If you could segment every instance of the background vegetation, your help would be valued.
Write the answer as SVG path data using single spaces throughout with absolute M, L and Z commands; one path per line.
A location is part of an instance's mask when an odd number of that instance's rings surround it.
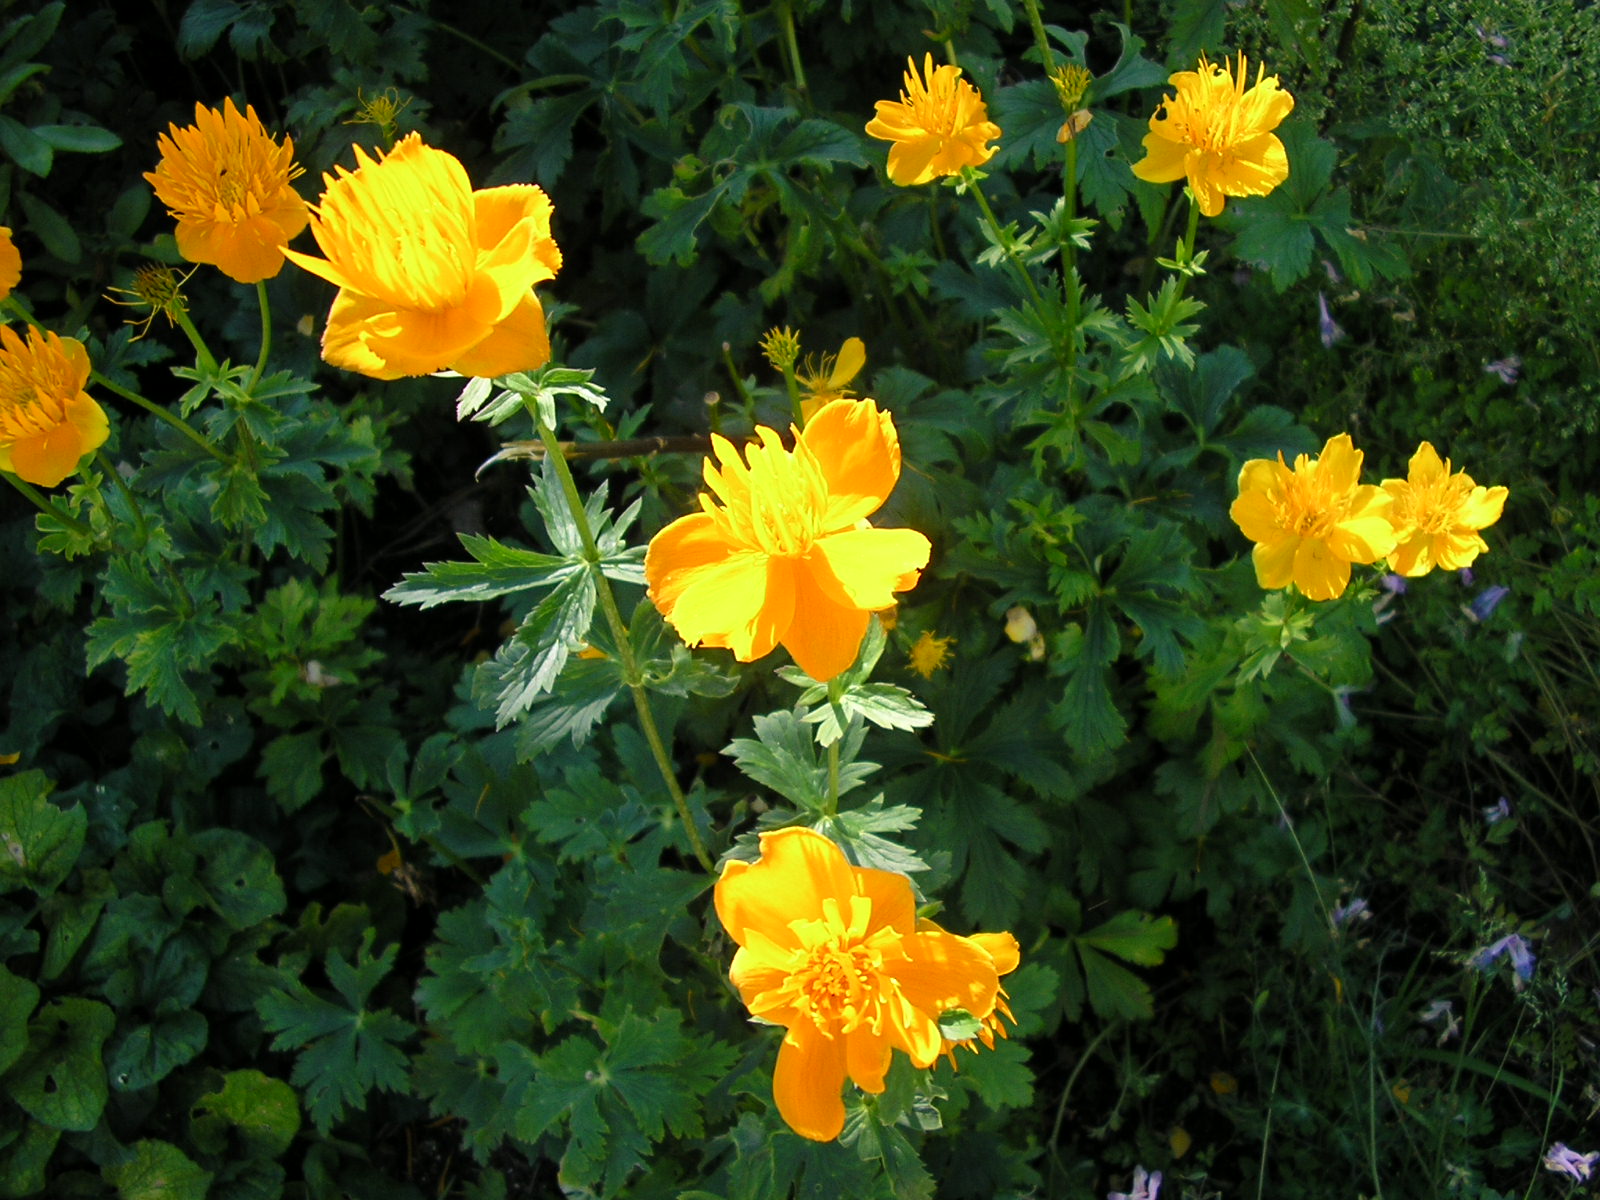
M 0 41 L 0 206 L 23 254 L 26 306 L 53 330 L 84 335 L 101 374 L 187 414 L 219 445 L 257 447 L 251 472 L 220 463 L 114 394 L 110 463 L 60 495 L 86 534 L 0 495 L 0 678 L 6 681 L 0 796 L 0 1196 L 159 1196 L 1103 1196 L 1158 1168 L 1166 1197 L 1565 1196 L 1573 1183 L 1539 1165 L 1551 1142 L 1600 1149 L 1596 946 L 1600 500 L 1597 496 L 1600 31 L 1584 4 L 1523 0 L 1044 6 L 1054 53 L 1093 71 L 1076 191 L 1091 239 L 1061 250 L 1062 116 L 1023 8 L 1002 0 L 839 4 L 784 0 L 353 6 L 340 0 L 197 0 L 130 16 L 106 2 L 10 9 Z M 160 131 L 230 94 L 294 137 L 303 194 L 356 144 L 383 145 L 375 97 L 486 183 L 535 180 L 552 195 L 565 266 L 545 295 L 560 362 L 593 370 L 607 407 L 562 398 L 563 436 L 582 442 L 786 423 L 787 399 L 757 345 L 769 326 L 793 325 L 812 354 L 862 337 L 868 364 L 855 386 L 896 413 L 908 463 L 888 519 L 926 532 L 936 556 L 885 638 L 877 676 L 911 691 L 936 718 L 923 730 L 858 725 L 844 744 L 864 786 L 836 833 L 866 858 L 900 853 L 951 929 L 1012 929 L 1024 947 L 1009 1041 L 859 1104 L 840 1144 L 803 1143 L 770 1110 L 771 1032 L 751 1027 L 725 982 L 730 947 L 614 673 L 578 657 L 547 695 L 528 681 L 537 589 L 421 609 L 379 599 L 407 573 L 463 556 L 457 534 L 551 549 L 522 458 L 485 462 L 527 429 L 456 420 L 452 380 L 361 381 L 317 362 L 328 288 L 300 271 L 272 281 L 273 371 L 258 389 L 193 375 L 186 341 L 158 317 L 143 337 L 102 297 L 148 260 L 178 264 L 170 223 L 144 182 Z M 1368 575 L 1316 614 L 1261 597 L 1227 508 L 1245 458 L 1312 450 L 1343 429 L 1367 452 L 1369 478 L 1396 475 L 1422 438 L 1512 498 L 1471 578 L 1434 574 L 1395 595 Z M 1139 184 L 1128 169 L 1169 72 L 1242 48 L 1294 93 L 1288 184 L 1203 225 L 1192 329 L 1142 332 L 1121 316 L 1156 287 L 1187 212 L 1177 189 Z M 821 770 L 792 687 L 767 665 L 685 654 L 644 605 L 631 620 L 694 813 L 720 855 Z M 985 193 L 1054 271 L 1070 257 L 1084 284 L 1085 349 L 1128 382 L 1075 393 L 967 196 L 889 184 L 862 125 L 924 51 L 956 56 L 1005 133 Z M 694 503 L 698 454 L 588 462 L 579 478 L 639 512 L 633 546 Z M 261 329 L 254 293 L 202 268 L 184 286 L 193 320 L 218 356 L 253 363 Z M 950 662 L 923 676 L 908 657 L 921 634 L 952 638 Z M 1533 950 L 1531 974 L 1486 953 L 1514 933 Z M 1019 605 L 1042 635 L 1036 649 L 1004 632 Z

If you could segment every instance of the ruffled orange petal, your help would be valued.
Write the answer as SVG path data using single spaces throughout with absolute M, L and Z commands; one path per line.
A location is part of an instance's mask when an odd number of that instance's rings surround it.
M 741 946 L 746 943 L 748 930 L 757 930 L 780 946 L 799 946 L 789 923 L 821 915 L 824 899 L 847 897 L 855 892 L 853 870 L 834 842 L 810 829 L 798 827 L 760 834 L 761 858 L 757 864 L 728 861 L 714 889 L 714 902 L 719 919 L 731 938 Z
M 849 668 L 855 659 L 868 627 L 870 612 L 837 601 L 819 584 L 816 570 L 804 566 L 794 571 L 794 601 L 793 620 L 779 640 L 803 671 L 820 681 L 829 680 Z
M 551 352 L 543 309 L 536 295 L 529 291 L 521 304 L 494 326 L 489 334 L 448 365 L 462 375 L 491 378 L 515 372 L 533 370 L 549 361 Z
M 848 607 L 875 612 L 895 604 L 894 591 L 905 589 L 908 575 L 913 585 L 921 569 L 927 565 L 932 545 L 922 533 L 907 529 L 868 528 L 844 530 L 818 539 L 806 561 L 816 583 L 836 602 Z
M 901 450 L 891 415 L 878 409 L 875 400 L 842 398 L 826 405 L 809 421 L 800 439 L 815 456 L 831 493 L 823 527 L 830 529 L 849 527 L 878 509 L 892 492 L 901 470 Z

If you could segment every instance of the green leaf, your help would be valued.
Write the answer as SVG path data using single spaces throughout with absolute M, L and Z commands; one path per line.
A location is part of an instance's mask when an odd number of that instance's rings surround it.
M 513 547 L 482 535 L 458 534 L 463 546 L 475 562 L 445 562 L 424 564 L 423 572 L 406 574 L 401 583 L 384 592 L 384 599 L 425 609 L 451 601 L 484 601 L 515 593 L 552 586 L 583 569 L 583 564 L 566 558 Z
M 30 980 L 17 976 L 0 966 L 0 1076 L 4 1074 L 22 1053 L 28 1043 L 28 1020 L 37 1005 L 40 995 L 39 988 Z
M 12 1099 L 39 1122 L 57 1129 L 86 1132 L 94 1128 L 106 1103 L 108 1088 L 100 1050 L 116 1023 L 111 1010 L 103 1004 L 80 997 L 64 997 L 43 1007 L 28 1024 L 28 1047 L 5 1076 Z
M 20 192 L 16 197 L 26 215 L 30 229 L 37 235 L 51 254 L 69 264 L 76 264 L 82 259 L 82 248 L 78 237 L 70 222 L 52 207 L 28 192 Z
M 1177 944 L 1177 923 L 1170 917 L 1155 917 L 1148 913 L 1129 910 L 1121 913 L 1086 933 L 1079 934 L 1076 940 L 1081 945 L 1089 945 L 1136 965 L 1145 966 L 1160 965 L 1167 951 Z
M 867 805 L 816 821 L 815 828 L 840 846 L 848 858 L 858 866 L 878 869 L 908 875 L 929 869 L 920 855 L 879 834 L 904 832 L 915 827 L 922 814 L 920 810 L 907 805 L 883 806 L 883 796 L 876 796 Z
M 80 125 L 42 125 L 33 127 L 33 132 L 56 150 L 80 153 L 106 153 L 121 146 L 122 140 L 111 131 L 94 126 Z
M 253 1069 L 230 1071 L 224 1076 L 222 1089 L 202 1095 L 190 1109 L 190 1134 L 196 1146 L 207 1154 L 221 1154 L 228 1143 L 228 1133 L 232 1131 L 244 1156 L 250 1158 L 276 1158 L 288 1149 L 301 1124 L 298 1102 L 294 1092 L 286 1083 Z
M 53 785 L 41 771 L 33 770 L 0 778 L 0 891 L 26 887 L 42 897 L 54 891 L 72 870 L 84 845 L 87 828 L 87 814 L 81 804 L 63 810 L 47 799 Z
M 53 152 L 48 142 L 13 118 L 0 114 L 0 149 L 20 167 L 31 174 L 42 177 L 48 175 L 53 162 Z M 19 198 L 25 201 L 28 197 L 24 194 Z
M 331 753 L 324 744 L 322 729 L 311 729 L 300 732 L 280 735 L 267 743 L 262 752 L 258 774 L 266 781 L 267 789 L 287 814 L 296 812 L 320 794 L 323 788 L 323 767 Z
M 1028 1064 L 1028 1050 L 1019 1041 L 998 1040 L 992 1049 L 975 1044 L 972 1050 L 957 1049 L 956 1059 L 959 1070 L 956 1078 L 976 1093 L 990 1109 L 997 1111 L 1009 1108 L 1026 1108 L 1034 1102 L 1034 1075 Z
M 206 1045 L 209 1033 L 206 1018 L 193 1008 L 159 1017 L 151 1023 L 135 1028 L 113 1048 L 107 1060 L 107 1072 L 118 1091 L 135 1091 L 159 1082 L 173 1070 L 195 1058 Z
M 1147 1020 L 1153 1017 L 1153 1000 L 1149 987 L 1139 977 L 1093 949 L 1080 945 L 1076 948 L 1081 962 L 1090 1006 L 1099 1017 L 1110 1019 Z
M 757 739 L 735 739 L 723 751 L 733 756 L 737 766 L 752 779 L 774 790 L 800 807 L 822 812 L 829 808 L 829 767 L 818 754 L 812 734 L 796 711 L 783 710 L 753 719 Z M 864 723 L 854 722 L 840 745 L 837 795 L 842 796 L 862 784 L 867 776 L 878 769 L 877 764 L 854 761 L 864 736 Z
M 275 870 L 275 860 L 268 849 L 249 835 L 234 830 L 215 827 L 190 836 L 187 843 L 199 860 L 195 881 L 203 903 L 235 930 L 256 925 L 282 913 L 286 906 L 284 887 Z
M 552 689 L 567 662 L 569 655 L 583 643 L 589 633 L 597 601 L 597 587 L 592 573 L 571 574 L 531 611 L 513 636 L 501 647 L 494 659 L 481 665 L 474 680 L 474 695 L 485 708 L 492 700 L 498 729 L 529 709 L 539 697 Z
M 307 1109 L 318 1131 L 325 1134 L 350 1106 L 359 1105 L 373 1088 L 405 1092 L 407 1057 L 397 1044 L 413 1035 L 413 1027 L 388 1009 L 369 1009 L 368 1001 L 372 991 L 392 967 L 399 946 L 393 943 L 374 959 L 369 952 L 377 931 L 367 928 L 353 964 L 330 949 L 325 960 L 329 980 L 343 1005 L 313 993 L 297 980 L 258 999 L 256 1009 L 267 1029 L 275 1035 L 270 1046 L 275 1050 L 299 1049 L 290 1082 L 302 1089 Z
M 213 1176 L 191 1160 L 178 1148 L 166 1142 L 144 1139 L 133 1144 L 131 1160 L 102 1168 L 102 1175 L 106 1182 L 115 1188 L 119 1200 L 206 1200 Z
M 46 1169 L 62 1131 L 29 1119 L 24 1122 L 20 1135 L 11 1143 L 0 1148 L 0 1197 L 6 1198 L 35 1196 L 46 1190 Z

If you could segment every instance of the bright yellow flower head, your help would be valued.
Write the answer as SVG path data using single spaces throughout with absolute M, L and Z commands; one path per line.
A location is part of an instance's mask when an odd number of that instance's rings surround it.
M 847 386 L 865 365 L 865 346 L 860 338 L 850 337 L 842 344 L 837 356 L 823 354 L 819 363 L 808 356 L 804 368 L 796 371 L 796 380 L 802 391 L 801 408 L 802 419 L 808 421 L 825 405 L 837 399 L 854 397 L 854 392 Z
M 0 226 L 0 302 L 9 297 L 19 282 L 21 275 L 21 256 L 13 241 L 12 232 L 9 228 Z
M 491 377 L 542 366 L 551 356 L 542 307 L 532 288 L 556 274 L 563 260 L 550 231 L 552 204 L 537 185 L 511 185 L 473 191 L 465 169 L 454 156 L 428 146 L 413 132 L 375 161 L 357 147 L 357 169 L 324 176 L 325 189 L 311 227 L 327 261 L 285 250 L 288 259 L 339 287 L 322 341 L 323 358 L 335 366 L 382 380 L 427 374 L 448 368 L 463 375 Z
M 847 1076 L 868 1093 L 881 1094 L 893 1049 L 903 1050 L 920 1069 L 930 1066 L 944 1049 L 937 1018 L 949 1009 L 962 1009 L 982 1021 L 993 1015 L 1000 993 L 995 949 L 1015 957 L 1016 941 L 1007 933 L 962 938 L 916 920 L 914 894 L 904 875 L 852 866 L 834 843 L 810 829 L 794 828 L 762 834 L 759 862 L 729 861 L 716 885 L 714 897 L 718 916 L 738 949 L 729 976 L 753 1015 L 786 1028 L 774 1072 L 774 1098 L 782 1118 L 802 1137 L 829 1142 L 840 1134 L 846 1114 L 840 1093 Z
M 930 630 L 924 630 L 909 650 L 909 662 L 911 669 L 925 679 L 930 679 L 934 673 L 947 665 L 951 655 L 950 647 L 954 644 L 954 638 L 949 636 L 938 637 Z
M 180 254 L 189 262 L 213 265 L 240 283 L 254 283 L 277 276 L 283 265 L 282 248 L 308 224 L 308 207 L 289 182 L 302 172 L 293 162 L 293 143 L 287 136 L 280 145 L 271 138 L 250 105 L 242 116 L 229 98 L 221 111 L 196 104 L 195 125 L 181 128 L 174 124 L 157 140 L 162 159 L 155 170 L 144 175 L 177 222 L 176 237 Z
M 912 529 L 872 529 L 864 520 L 884 503 L 898 479 L 902 459 L 892 417 L 870 400 L 835 400 L 810 420 L 791 452 L 772 428 L 756 427 L 759 444 L 747 448 L 744 459 L 727 439 L 713 435 L 716 465 L 708 457 L 702 475 L 713 496 L 701 494 L 701 511 L 678 519 L 654 536 L 644 564 L 650 599 L 687 644 L 729 648 L 740 662 L 754 661 L 782 644 L 801 668 L 817 680 L 830 680 L 853 663 L 872 613 L 895 603 L 894 593 L 913 587 L 932 550 L 927 538 Z
M 935 69 L 929 52 L 920 77 L 913 59 L 909 59 L 900 101 L 877 101 L 875 118 L 864 128 L 869 136 L 892 142 L 886 167 L 890 180 L 900 186 L 922 184 L 936 177 L 957 175 L 963 167 L 977 167 L 987 162 L 997 150 L 986 143 L 1001 136 L 1001 129 L 987 119 L 986 107 L 976 88 L 962 79 L 960 67 L 946 64 Z
M 1259 68 L 1255 84 L 1247 88 L 1246 60 L 1241 52 L 1236 75 L 1227 62 L 1220 66 L 1201 58 L 1198 70 L 1174 73 L 1169 80 L 1178 94 L 1165 98 L 1149 123 L 1150 130 L 1143 141 L 1147 156 L 1132 167 L 1136 177 L 1156 184 L 1186 179 L 1204 216 L 1215 217 L 1223 211 L 1224 197 L 1266 195 L 1289 177 L 1289 162 L 1282 142 L 1272 132 L 1293 109 L 1294 98 L 1279 87 L 1277 77 L 1264 78 L 1264 68 Z
M 1385 479 L 1381 486 L 1394 500 L 1388 515 L 1400 542 L 1389 558 L 1390 569 L 1399 575 L 1412 577 L 1424 575 L 1433 569 L 1455 570 L 1469 566 L 1488 546 L 1478 532 L 1499 520 L 1509 490 L 1503 486 L 1485 487 L 1477 484 L 1464 472 L 1451 473 L 1449 459 L 1442 461 L 1430 443 L 1424 440 L 1410 460 L 1408 479 Z
M 0 327 L 0 467 L 37 486 L 53 487 L 75 471 L 81 458 L 99 448 L 106 440 L 109 430 L 106 414 L 83 390 L 91 370 L 88 356 L 81 342 L 29 327 L 26 341 L 8 327 Z
M 1395 550 L 1396 536 L 1389 519 L 1390 495 L 1378 486 L 1359 484 L 1363 453 L 1355 450 L 1348 434 L 1340 434 L 1328 440 L 1317 459 L 1299 454 L 1291 471 L 1280 453 L 1276 460 L 1256 459 L 1245 462 L 1239 476 L 1239 494 L 1229 512 L 1246 537 L 1256 543 L 1252 555 L 1260 587 L 1279 590 L 1292 582 L 1311 600 L 1326 600 L 1340 596 L 1349 582 L 1351 565 L 1376 563 Z

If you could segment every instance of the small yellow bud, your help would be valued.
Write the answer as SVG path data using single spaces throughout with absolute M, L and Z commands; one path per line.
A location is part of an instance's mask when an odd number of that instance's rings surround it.
M 1028 643 L 1038 635 L 1036 622 L 1027 608 L 1019 605 L 1008 609 L 1005 615 L 1005 633 L 1009 640 L 1018 644 Z
M 799 335 L 788 326 L 771 328 L 762 339 L 759 346 L 773 368 L 786 375 L 792 371 L 800 352 L 800 344 Z

